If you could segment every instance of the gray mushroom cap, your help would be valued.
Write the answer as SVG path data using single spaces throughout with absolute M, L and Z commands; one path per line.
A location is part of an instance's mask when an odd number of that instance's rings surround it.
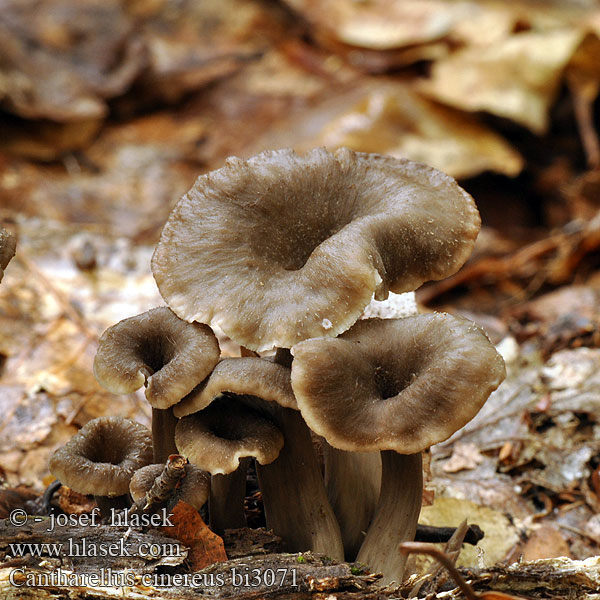
M 120 394 L 131 393 L 146 384 L 145 395 L 152 407 L 164 410 L 177 403 L 208 375 L 218 361 L 220 353 L 217 338 L 208 326 L 197 323 L 188 323 L 180 319 L 167 307 L 160 307 L 121 321 L 104 332 L 100 339 L 94 363 L 94 372 L 98 381 L 111 392 Z
M 198 511 L 208 500 L 210 492 L 210 474 L 191 464 L 185 466 L 185 474 L 181 480 L 173 495 L 174 503 L 181 500 L 192 506 Z M 135 472 L 130 482 L 129 490 L 134 502 L 143 499 L 154 483 L 156 478 L 160 476 L 164 468 L 164 464 L 152 464 L 141 468 Z
M 50 459 L 50 472 L 63 484 L 82 494 L 92 494 L 96 496 L 118 496 L 128 493 L 130 480 L 134 472 L 152 461 L 152 444 L 151 435 L 148 429 L 135 421 L 120 417 L 102 417 L 91 420 L 62 447 L 57 450 Z
M 206 380 L 173 408 L 175 417 L 182 417 L 192 414 L 205 408 L 217 397 L 224 393 L 229 393 L 237 395 L 258 397 L 263 400 L 276 403 L 287 408 L 297 409 L 297 404 L 291 386 L 291 372 L 289 367 L 275 363 L 267 359 L 255 357 L 223 358 L 217 365 Z
M 192 189 L 178 202 L 165 225 L 152 260 L 152 268 L 159 290 L 168 305 L 183 319 L 217 325 L 235 341 L 258 352 L 275 346 L 288 348 L 303 339 L 325 336 L 334 337 L 352 326 L 373 296 L 382 301 L 390 290 L 397 293 L 414 290 L 427 280 L 446 278 L 457 271 L 471 253 L 481 222 L 472 198 L 448 176 L 432 168 L 411 161 L 341 149 L 333 153 L 318 148 L 301 156 L 290 150 L 267 151 L 246 161 L 230 157 L 223 168 L 199 177 Z
M 230 398 L 224 398 L 215 401 L 205 409 L 192 415 L 182 418 L 177 425 L 175 439 L 178 451 L 192 463 L 213 475 L 231 473 L 238 468 L 240 459 L 247 457 L 255 457 L 260 464 L 269 464 L 277 458 L 284 442 L 282 433 L 271 421 L 256 411 Z
M 480 328 L 466 319 L 439 313 L 392 319 L 368 319 L 360 321 L 337 339 L 325 338 L 306 340 L 293 347 L 292 384 L 302 415 L 309 427 L 337 449 L 356 451 L 393 450 L 402 454 L 414 454 L 446 439 L 472 419 L 505 377 L 504 361 Z
M 4 270 L 10 261 L 14 256 L 16 251 L 16 241 L 13 235 L 4 228 L 0 227 L 0 282 L 1 282 L 4 274 Z

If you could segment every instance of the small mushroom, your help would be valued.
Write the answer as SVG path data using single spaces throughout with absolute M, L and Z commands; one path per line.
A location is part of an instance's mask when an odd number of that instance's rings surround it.
M 179 418 L 195 413 L 207 407 L 215 398 L 224 393 L 255 396 L 269 402 L 274 402 L 284 407 L 297 409 L 297 404 L 291 386 L 289 368 L 266 359 L 256 357 L 222 358 L 206 380 L 196 388 L 174 407 L 173 411 L 175 416 Z
M 152 426 L 155 462 L 165 462 L 168 456 L 176 452 L 174 441 L 174 430 L 176 423 L 171 407 L 178 402 L 206 377 L 217 363 L 220 352 L 216 337 L 208 326 L 196 323 L 187 323 L 181 320 L 168 307 L 159 307 L 133 317 L 125 319 L 105 331 L 100 339 L 94 363 L 94 373 L 100 384 L 113 393 L 122 394 L 131 393 L 145 385 L 145 395 L 152 408 Z
M 256 465 L 264 504 L 267 526 L 283 539 L 289 551 L 307 551 L 322 552 L 336 558 L 342 558 L 343 554 L 339 528 L 329 502 L 309 433 L 298 411 L 290 380 L 291 355 L 288 350 L 280 349 L 274 360 L 252 357 L 222 359 L 206 381 L 174 408 L 175 415 L 180 417 L 205 408 L 215 398 L 223 394 L 233 400 L 238 400 L 257 409 L 271 419 L 283 434 L 285 442 L 278 459 L 267 465 Z M 228 520 L 220 519 L 224 527 L 231 528 L 243 526 L 241 516 L 245 485 L 244 464 L 230 475 L 217 475 L 213 477 L 211 500 L 214 514 L 218 507 L 226 503 L 230 510 Z
M 13 235 L 8 231 L 0 226 L 0 282 L 1 282 L 4 274 L 4 270 L 10 261 L 14 256 L 16 251 L 16 241 Z
M 181 500 L 192 506 L 199 511 L 208 501 L 210 489 L 210 474 L 191 464 L 186 464 L 184 468 L 184 474 L 174 492 L 168 499 L 169 506 L 175 506 Z M 129 489 L 130 494 L 136 503 L 143 501 L 157 479 L 163 472 L 165 465 L 161 464 L 152 464 L 141 468 L 135 472 L 130 482 Z
M 128 493 L 130 481 L 135 471 L 149 464 L 152 459 L 152 444 L 150 432 L 142 425 L 132 420 L 120 417 L 100 417 L 90 421 L 63 446 L 54 452 L 49 463 L 50 471 L 60 482 L 81 494 L 94 495 L 104 517 L 111 507 L 123 506 L 123 502 L 117 498 Z
M 447 175 L 421 164 L 385 156 L 341 149 L 333 153 L 317 148 L 301 156 L 290 150 L 267 151 L 246 161 L 230 157 L 223 168 L 199 177 L 192 189 L 177 204 L 164 227 L 152 260 L 152 270 L 162 297 L 181 319 L 218 325 L 233 341 L 258 352 L 276 347 L 289 348 L 301 340 L 322 336 L 334 337 L 353 325 L 373 296 L 382 301 L 390 292 L 412 291 L 428 280 L 445 278 L 457 271 L 471 252 L 481 222 L 472 198 Z
M 377 506 L 380 492 L 381 474 L 381 460 L 379 452 L 349 452 L 332 447 L 322 438 L 322 448 L 325 471 L 325 483 L 330 502 L 340 526 L 346 561 L 354 561 L 362 543 Z M 361 319 L 373 317 L 386 318 L 402 318 L 419 314 L 414 291 L 401 294 L 390 292 L 387 300 L 379 301 L 373 299 L 361 315 Z
M 256 411 L 230 398 L 223 398 L 214 401 L 204 410 L 182 418 L 177 425 L 175 439 L 179 452 L 195 465 L 212 474 L 209 512 L 211 528 L 217 532 L 221 532 L 226 528 L 245 527 L 245 519 L 243 511 L 243 494 L 241 503 L 239 497 L 240 483 L 224 476 L 240 471 L 245 485 L 246 471 L 238 469 L 246 458 L 254 457 L 259 464 L 268 464 L 277 458 L 284 443 L 282 434 L 274 424 Z
M 383 573 L 386 581 L 402 581 L 405 559 L 398 551 L 399 543 L 414 539 L 421 502 L 422 486 L 421 451 L 444 440 L 474 417 L 506 375 L 503 360 L 480 328 L 470 321 L 445 314 L 426 314 L 400 319 L 368 319 L 359 321 L 338 339 L 320 338 L 303 341 L 293 347 L 292 384 L 301 412 L 309 427 L 336 448 L 352 451 L 380 451 L 382 460 L 381 492 L 376 513 L 356 559 Z

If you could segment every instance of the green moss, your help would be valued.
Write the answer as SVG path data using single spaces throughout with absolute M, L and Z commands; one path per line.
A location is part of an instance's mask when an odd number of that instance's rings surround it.
M 367 573 L 368 573 L 368 566 L 360 563 L 354 563 L 350 565 L 350 570 L 351 574 L 356 576 L 363 575 Z

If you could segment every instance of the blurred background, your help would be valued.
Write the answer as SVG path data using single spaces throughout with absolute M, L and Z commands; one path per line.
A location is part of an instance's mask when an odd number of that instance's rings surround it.
M 220 166 L 228 155 L 249 156 L 268 148 L 347 147 L 422 161 L 453 175 L 475 198 L 484 222 L 473 257 L 454 278 L 424 286 L 416 295 L 424 310 L 445 310 L 466 315 L 482 324 L 508 360 L 510 375 L 474 423 L 432 453 L 430 499 L 445 500 L 423 520 L 446 526 L 463 514 L 486 529 L 486 563 L 518 556 L 568 555 L 580 559 L 600 552 L 600 510 L 600 147 L 597 133 L 600 80 L 600 3 L 595 0 L 526 1 L 466 0 L 0 0 L 0 223 L 16 235 L 19 246 L 0 287 L 0 480 L 39 491 L 48 481 L 47 457 L 89 419 L 106 414 L 128 415 L 148 424 L 151 409 L 139 395 L 116 397 L 99 388 L 91 367 L 99 334 L 117 321 L 162 303 L 150 272 L 150 257 L 168 213 L 199 174 Z

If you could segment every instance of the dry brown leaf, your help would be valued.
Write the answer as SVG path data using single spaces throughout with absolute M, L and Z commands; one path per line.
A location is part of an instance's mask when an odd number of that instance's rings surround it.
M 572 557 L 569 547 L 565 538 L 559 530 L 549 525 L 543 525 L 538 529 L 534 530 L 522 550 L 522 560 L 526 562 L 541 559 L 554 558 L 562 556 Z
M 84 514 L 89 513 L 97 506 L 95 502 L 87 496 L 79 493 L 66 486 L 62 485 L 57 494 L 59 506 L 66 514 Z
M 573 96 L 574 110 L 582 143 L 587 157 L 589 169 L 597 169 L 600 165 L 600 143 L 594 120 L 594 104 L 600 89 L 600 40 L 597 34 L 588 34 L 582 42 L 572 58 L 566 70 L 566 78 Z
M 548 32 L 524 32 L 486 46 L 465 48 L 435 63 L 432 68 L 431 78 L 422 83 L 421 90 L 437 100 L 467 111 L 486 111 L 512 120 L 527 127 L 537 134 L 543 134 L 548 126 L 548 110 L 554 100 L 560 85 L 564 70 L 584 36 L 583 30 L 573 29 L 562 29 Z
M 309 109 L 294 115 L 268 134 L 256 144 L 247 153 L 275 147 L 291 146 L 300 152 L 316 146 L 324 146 L 332 149 L 345 146 L 357 151 L 383 153 L 398 157 L 404 157 L 429 164 L 456 177 L 472 176 L 488 169 L 513 176 L 522 169 L 522 158 L 506 141 L 471 117 L 439 105 L 416 94 L 409 85 L 383 80 L 367 80 L 356 89 L 340 93 Z
M 439 0 L 404 0 L 400 2 L 393 0 L 375 0 L 368 2 L 358 2 L 351 0 L 286 0 L 287 4 L 306 18 L 312 26 L 340 42 L 364 48 L 384 50 L 429 42 L 447 36 L 456 25 L 476 11 L 476 2 L 446 2 Z
M 34 500 L 38 495 L 30 489 L 24 486 L 19 486 L 15 488 L 10 488 L 0 487 L 0 519 L 6 519 L 13 510 L 18 509 L 23 509 L 27 501 Z
M 170 520 L 174 525 L 173 527 L 160 527 L 165 534 L 176 539 L 189 548 L 188 559 L 192 571 L 196 571 L 215 563 L 227 561 L 223 540 L 209 529 L 195 509 L 184 501 L 179 501 L 173 510 Z
M 432 506 L 423 507 L 418 522 L 425 525 L 457 527 L 463 520 L 467 519 L 469 524 L 477 524 L 486 534 L 476 547 L 468 545 L 464 546 L 457 561 L 458 566 L 481 566 L 482 562 L 489 566 L 504 559 L 508 553 L 518 541 L 519 537 L 517 529 L 504 514 L 488 507 L 479 505 L 467 500 L 437 496 Z M 419 569 L 422 573 L 428 568 L 429 564 L 419 561 Z
M 93 140 L 102 126 L 103 118 L 95 118 L 64 123 L 58 123 L 47 120 L 29 120 L 12 118 L 4 114 L 0 120 L 0 128 L 4 134 L 0 137 L 0 150 L 11 154 L 44 161 L 50 161 L 62 156 L 66 153 L 85 149 Z
M 483 458 L 477 446 L 473 443 L 469 442 L 465 443 L 457 441 L 453 446 L 452 456 L 444 465 L 442 470 L 448 473 L 454 473 L 463 470 L 471 470 L 483 462 Z
M 3 58 L 0 68 L 0 102 L 7 111 L 29 119 L 48 119 L 64 122 L 104 118 L 108 111 L 105 99 L 122 94 L 145 65 L 145 56 L 141 42 L 133 33 L 133 23 L 123 11 L 119 0 L 90 0 L 76 4 L 67 0 L 48 0 L 41 3 L 31 0 L 11 0 L 3 3 L 0 21 L 0 53 Z
M 182 0 L 178 1 L 168 0 L 154 4 L 133 2 L 129 8 L 134 14 L 143 18 L 142 34 L 148 54 L 149 66 L 138 83 L 141 92 L 128 99 L 134 106 L 156 100 L 171 102 L 179 101 L 185 93 L 232 74 L 249 61 L 258 58 L 268 44 L 269 37 L 279 32 L 279 11 L 274 7 L 266 8 L 259 3 L 242 0 Z

